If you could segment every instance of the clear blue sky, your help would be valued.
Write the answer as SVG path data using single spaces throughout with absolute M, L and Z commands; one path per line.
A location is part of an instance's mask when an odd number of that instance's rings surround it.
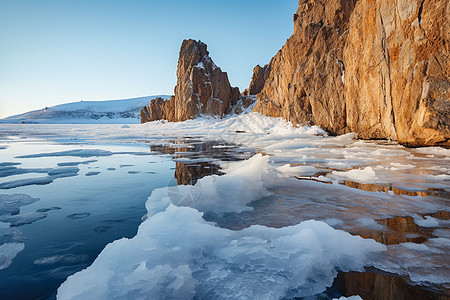
M 188 38 L 199 39 L 205 42 L 215 63 L 228 73 L 231 84 L 243 90 L 250 82 L 253 67 L 257 64 L 264 65 L 275 55 L 293 31 L 292 17 L 297 8 L 298 0 L 254 0 L 202 1 L 198 0 L 182 1 L 122 0 L 0 0 L 0 118 L 27 111 L 72 101 L 118 99 L 160 94 L 172 94 L 176 81 L 176 69 L 179 50 L 182 40 Z

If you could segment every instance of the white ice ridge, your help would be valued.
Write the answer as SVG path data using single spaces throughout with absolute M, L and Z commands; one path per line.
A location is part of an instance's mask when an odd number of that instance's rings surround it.
M 192 207 L 202 212 L 213 212 L 218 213 L 247 211 L 253 209 L 246 205 L 255 200 L 260 199 L 271 194 L 266 188 L 275 180 L 272 173 L 269 173 L 269 157 L 258 154 L 249 159 L 241 162 L 230 164 L 222 170 L 226 174 L 221 176 L 216 175 L 208 176 L 198 180 L 194 186 L 176 186 L 157 189 L 153 191 L 146 204 L 149 217 L 166 209 L 171 204 L 178 206 L 187 206 Z
M 333 171 L 331 177 L 339 178 L 342 177 L 345 179 L 349 179 L 364 182 L 369 182 L 374 183 L 377 178 L 376 174 L 372 167 L 366 167 L 363 169 L 355 169 L 347 171 Z
M 369 264 L 371 255 L 385 250 L 385 246 L 332 228 L 325 223 L 312 220 L 293 226 L 281 228 L 271 228 L 263 226 L 254 226 L 238 231 L 220 228 L 213 223 L 206 222 L 202 217 L 202 213 L 192 208 L 170 205 L 167 209 L 146 220 L 140 225 L 137 235 L 131 239 L 124 238 L 107 245 L 90 267 L 69 277 L 58 290 L 57 299 L 193 299 L 275 299 L 312 296 L 323 291 L 326 287 L 331 285 L 338 269 L 345 271 L 362 271 L 364 265 Z
M 291 166 L 290 164 L 286 164 L 276 169 L 281 177 L 302 176 L 311 176 L 317 173 L 318 171 L 315 167 L 309 166 Z

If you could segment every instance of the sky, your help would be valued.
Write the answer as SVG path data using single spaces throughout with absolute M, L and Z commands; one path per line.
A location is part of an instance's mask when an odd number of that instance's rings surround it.
M 173 1 L 131 0 L 0 0 L 0 118 L 32 110 L 64 103 L 85 100 L 110 100 L 162 94 L 172 94 L 176 81 L 176 70 L 179 51 L 183 39 L 191 38 L 205 42 L 213 60 L 222 70 L 227 72 L 232 86 L 238 86 L 242 91 L 249 86 L 254 66 L 267 64 L 294 31 L 292 17 L 297 8 L 298 0 L 233 0 L 223 1 L 177 0 Z

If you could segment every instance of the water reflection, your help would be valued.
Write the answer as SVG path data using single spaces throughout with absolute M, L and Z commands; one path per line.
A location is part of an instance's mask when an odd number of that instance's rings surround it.
M 413 285 L 409 283 L 407 278 L 399 276 L 394 274 L 386 273 L 380 271 L 373 268 L 365 272 L 340 272 L 334 282 L 332 289 L 334 289 L 341 295 L 347 296 L 358 295 L 365 300 L 386 300 L 409 299 L 434 300 L 440 300 L 449 299 L 450 293 L 448 289 L 442 288 L 438 290 L 421 286 Z
M 176 163 L 174 176 L 178 185 L 194 185 L 201 178 L 215 174 L 220 175 L 224 174 L 220 170 L 218 163 L 222 161 L 235 161 L 250 158 L 253 152 L 238 148 L 236 145 L 219 141 L 205 141 L 189 138 L 184 138 L 170 141 L 170 144 L 154 145 L 150 145 L 151 151 L 171 155 Z

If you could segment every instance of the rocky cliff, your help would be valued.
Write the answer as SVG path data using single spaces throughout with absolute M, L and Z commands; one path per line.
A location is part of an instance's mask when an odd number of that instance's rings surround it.
M 141 123 L 156 120 L 163 119 L 174 122 L 177 121 L 185 121 L 201 114 L 208 115 L 213 115 L 221 117 L 226 113 L 231 113 L 238 102 L 243 103 L 248 103 L 248 101 L 238 101 L 243 100 L 237 87 L 231 87 L 226 73 L 216 66 L 210 57 L 206 45 L 200 41 L 190 40 L 184 40 L 181 47 L 179 57 L 177 71 L 177 84 L 174 90 L 174 95 L 169 100 L 157 99 L 152 100 L 149 106 L 142 109 L 141 114 Z
M 257 94 L 258 101 L 254 110 L 267 115 L 286 118 L 296 124 L 316 124 L 332 133 L 357 132 L 360 137 L 370 139 L 393 139 L 410 146 L 437 145 L 450 146 L 449 57 L 449 21 L 450 9 L 449 0 L 301 0 L 294 18 L 294 33 L 266 67 L 255 67 L 249 94 Z

